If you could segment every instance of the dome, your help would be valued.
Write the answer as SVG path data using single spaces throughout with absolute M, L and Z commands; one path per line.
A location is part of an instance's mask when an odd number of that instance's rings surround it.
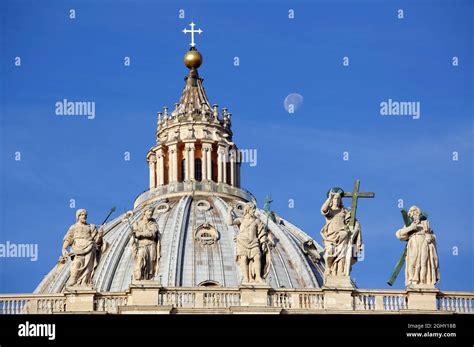
M 323 283 L 324 264 L 321 255 L 323 249 L 305 233 L 294 225 L 269 210 L 269 205 L 263 210 L 257 209 L 247 221 L 245 234 L 240 235 L 239 226 L 233 225 L 234 218 L 243 216 L 245 203 L 252 202 L 257 205 L 253 195 L 241 187 L 240 170 L 241 166 L 240 151 L 232 138 L 231 115 L 226 107 L 219 112 L 218 104 L 211 107 L 197 70 L 202 58 L 194 48 L 186 54 L 192 60 L 193 68 L 189 71 L 181 97 L 170 114 L 165 106 L 163 113 L 159 112 L 155 142 L 146 155 L 149 172 L 149 189 L 136 198 L 130 220 L 125 218 L 130 213 L 125 213 L 104 225 L 104 243 L 101 247 L 100 257 L 94 256 L 94 270 L 88 269 L 88 286 L 92 275 L 92 287 L 100 292 L 122 292 L 128 290 L 132 282 L 134 261 L 132 254 L 132 224 L 142 220 L 145 210 L 153 209 L 153 215 L 145 217 L 159 232 L 160 243 L 156 245 L 153 257 L 153 270 L 146 278 L 165 287 L 184 287 L 215 286 L 235 288 L 240 286 L 244 278 L 237 260 L 237 241 L 241 242 L 239 252 L 250 252 L 245 256 L 239 253 L 239 259 L 257 259 L 262 274 L 256 280 L 275 288 L 320 288 Z M 71 257 L 63 258 L 36 288 L 35 293 L 59 293 L 65 291 L 71 268 Z M 156 265 L 157 248 L 161 255 L 158 271 Z M 258 227 L 257 235 L 252 235 L 251 224 Z M 252 265 L 253 277 L 258 265 Z M 254 253 L 258 247 L 258 258 Z
M 158 224 L 162 239 L 160 268 L 155 278 L 163 287 L 186 287 L 207 286 L 238 287 L 240 283 L 240 271 L 236 261 L 234 236 L 238 233 L 238 227 L 226 225 L 227 210 L 230 205 L 235 206 L 235 212 L 239 215 L 244 203 L 241 199 L 230 199 L 210 194 L 184 195 L 180 197 L 154 200 L 150 205 L 144 204 L 136 207 L 131 222 L 140 219 L 146 205 L 154 207 L 154 217 Z M 268 218 L 268 229 L 274 244 L 270 269 L 267 282 L 272 288 L 317 288 L 321 286 L 323 269 L 316 258 L 323 249 L 306 234 L 295 226 L 277 215 L 275 222 Z M 101 258 L 93 277 L 94 287 L 101 292 L 121 292 L 127 290 L 132 280 L 132 261 L 130 229 L 127 221 L 122 221 L 124 214 L 105 224 L 105 233 L 104 238 L 107 244 L 107 249 Z M 55 268 L 48 274 L 36 289 L 35 293 L 56 293 L 64 291 L 69 274 L 70 261 L 61 268 Z M 257 214 L 263 222 L 267 224 L 267 218 L 263 210 L 258 209 Z

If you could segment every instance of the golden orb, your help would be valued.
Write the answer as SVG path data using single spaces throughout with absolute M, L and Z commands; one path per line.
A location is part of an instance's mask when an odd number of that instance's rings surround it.
M 184 59 L 184 64 L 190 69 L 194 68 L 195 69 L 199 68 L 201 66 L 203 59 L 201 54 L 196 50 L 190 50 L 185 54 Z

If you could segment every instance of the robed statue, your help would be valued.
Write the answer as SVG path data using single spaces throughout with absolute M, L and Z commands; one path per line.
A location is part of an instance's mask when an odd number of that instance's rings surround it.
M 92 287 L 92 282 L 94 271 L 104 250 L 105 244 L 103 241 L 103 230 L 102 225 L 98 230 L 94 224 L 87 224 L 87 213 L 86 209 L 78 209 L 76 212 L 76 223 L 69 228 L 63 240 L 62 251 L 63 258 L 71 257 L 72 261 L 70 269 L 70 276 L 67 282 L 67 286 Z M 69 253 L 67 247 L 71 247 Z
M 160 247 L 161 243 L 161 237 L 157 223 L 153 216 L 154 209 L 150 207 L 146 208 L 141 219 L 132 225 L 132 253 L 134 262 L 133 273 L 133 278 L 136 280 L 151 280 L 159 273 L 159 261 L 161 257 Z
M 342 200 L 343 192 L 332 189 L 329 193 L 328 197 L 321 207 L 321 213 L 325 218 L 326 222 L 321 231 L 324 244 L 325 278 L 329 276 L 349 276 L 352 265 L 358 260 L 358 255 L 362 250 L 362 239 L 361 230 L 359 222 L 355 220 L 354 226 L 351 226 L 351 211 L 344 207 Z
M 405 277 L 405 282 L 407 287 L 433 287 L 440 280 L 439 263 L 437 251 L 436 238 L 427 218 L 417 206 L 412 206 L 408 212 L 408 216 L 412 223 L 400 229 L 396 233 L 396 238 L 407 242 Z
M 256 205 L 252 202 L 248 202 L 243 209 L 243 216 L 239 218 L 234 218 L 233 213 L 233 207 L 229 205 L 228 214 L 228 225 L 235 225 L 239 226 L 239 231 L 235 237 L 236 245 L 236 261 L 238 262 L 243 278 L 242 284 L 251 283 L 264 283 L 270 269 L 271 258 L 270 249 L 270 245 L 271 241 L 269 237 L 267 227 L 256 214 Z

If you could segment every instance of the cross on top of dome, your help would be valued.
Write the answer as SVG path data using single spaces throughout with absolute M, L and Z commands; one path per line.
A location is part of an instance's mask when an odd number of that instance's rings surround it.
M 190 45 L 191 47 L 195 47 L 194 34 L 196 33 L 200 34 L 204 31 L 200 29 L 194 30 L 195 24 L 196 23 L 192 22 L 190 24 L 191 30 L 185 29 L 183 29 L 183 33 L 185 34 L 190 33 L 191 35 L 191 41 Z

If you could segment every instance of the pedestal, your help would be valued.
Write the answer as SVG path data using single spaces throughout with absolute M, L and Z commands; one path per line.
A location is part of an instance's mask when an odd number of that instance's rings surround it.
M 350 289 L 354 289 L 354 287 L 349 276 L 327 276 L 324 281 L 324 287 L 327 288 L 339 288 Z
M 329 310 L 340 311 L 353 310 L 353 304 L 352 289 L 333 289 L 323 288 L 324 296 L 324 309 Z
M 161 284 L 159 281 L 149 280 L 144 280 L 136 281 L 138 280 L 133 280 L 129 288 L 130 293 L 129 298 L 128 305 L 150 305 L 157 306 L 159 302 L 159 292 L 161 288 Z
M 407 287 L 408 309 L 410 310 L 437 311 L 437 296 L 440 291 L 433 286 L 424 286 L 416 285 L 418 286 Z
M 267 306 L 268 302 L 268 293 L 270 286 L 266 284 L 243 284 L 239 287 L 241 295 L 241 306 Z
M 94 299 L 97 292 L 91 287 L 87 287 L 71 286 L 66 288 L 64 293 L 66 298 L 66 312 L 94 312 Z
M 328 310 L 353 310 L 353 298 L 352 293 L 355 288 L 354 287 L 351 281 L 350 276 L 327 276 L 325 279 L 323 288 L 324 294 L 324 308 Z

